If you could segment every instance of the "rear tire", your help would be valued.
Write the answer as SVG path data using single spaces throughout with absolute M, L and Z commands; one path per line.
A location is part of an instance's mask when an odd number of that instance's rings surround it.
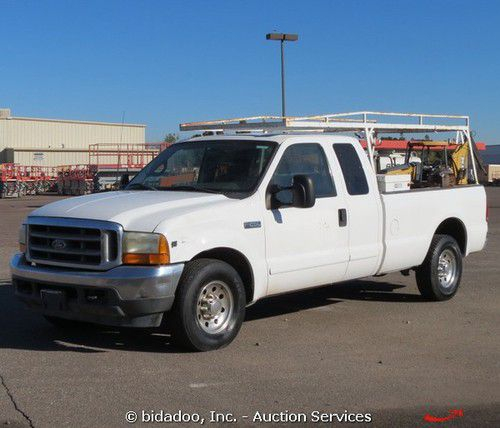
M 442 301 L 450 299 L 455 295 L 460 284 L 462 273 L 462 254 L 457 242 L 452 236 L 436 234 L 433 238 L 427 255 L 422 265 L 416 269 L 416 277 L 418 289 L 423 297 L 429 300 L 436 301 Z
M 193 351 L 207 351 L 221 348 L 231 343 L 238 333 L 244 320 L 246 301 L 244 285 L 237 271 L 227 263 L 218 260 L 208 259 L 198 259 L 188 263 L 185 267 L 177 291 L 173 309 L 168 315 L 167 322 L 167 327 L 172 336 L 173 342 Z

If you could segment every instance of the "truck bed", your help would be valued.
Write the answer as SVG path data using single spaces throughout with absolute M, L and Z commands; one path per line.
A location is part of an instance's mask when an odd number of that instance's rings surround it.
M 448 188 L 437 188 L 415 189 L 403 192 L 381 193 L 382 208 L 384 213 L 383 231 L 384 243 L 382 262 L 377 273 L 386 273 L 405 269 L 420 265 L 427 254 L 432 237 L 444 220 L 453 219 L 465 226 L 465 240 L 462 253 L 466 255 L 470 252 L 479 251 L 483 248 L 486 238 L 487 229 L 486 214 L 486 195 L 484 187 L 479 185 L 467 185 Z

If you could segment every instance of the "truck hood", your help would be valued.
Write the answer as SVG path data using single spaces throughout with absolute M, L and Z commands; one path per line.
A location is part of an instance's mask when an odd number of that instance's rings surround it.
M 194 192 L 168 191 L 120 191 L 96 194 L 70 198 L 51 203 L 35 210 L 29 216 L 41 216 L 100 220 L 116 222 L 122 225 L 125 230 L 152 232 L 159 223 L 173 216 L 179 216 L 194 210 L 206 207 L 217 203 L 232 200 L 223 195 Z

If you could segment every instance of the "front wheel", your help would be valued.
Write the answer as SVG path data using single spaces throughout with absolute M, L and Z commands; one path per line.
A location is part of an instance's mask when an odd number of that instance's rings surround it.
M 416 269 L 416 278 L 418 288 L 422 296 L 430 300 L 437 301 L 447 300 L 453 297 L 456 293 L 460 284 L 462 273 L 462 255 L 459 247 L 455 239 L 448 235 L 435 235 L 433 239 L 424 263 Z
M 228 345 L 237 335 L 244 319 L 246 302 L 244 285 L 237 271 L 227 263 L 218 260 L 206 259 L 198 259 L 188 263 L 185 268 L 176 294 L 176 298 L 172 312 L 168 315 L 167 325 L 175 342 L 191 350 L 200 351 L 207 351 L 217 349 Z

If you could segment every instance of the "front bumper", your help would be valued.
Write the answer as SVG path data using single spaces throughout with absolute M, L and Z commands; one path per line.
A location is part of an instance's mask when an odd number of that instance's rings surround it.
M 82 271 L 37 265 L 33 265 L 26 260 L 23 254 L 16 254 L 11 261 L 12 281 L 16 296 L 30 308 L 45 315 L 106 325 L 133 327 L 155 327 L 160 325 L 163 313 L 171 309 L 174 299 L 177 286 L 184 267 L 182 263 L 163 266 L 147 267 L 121 266 L 105 271 Z

